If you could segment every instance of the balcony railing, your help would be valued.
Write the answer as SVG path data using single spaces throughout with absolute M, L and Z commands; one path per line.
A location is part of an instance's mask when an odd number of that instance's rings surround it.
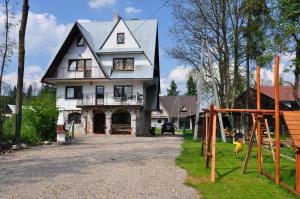
M 73 78 L 71 79 L 89 78 L 100 77 L 100 68 L 97 66 L 92 66 L 90 70 L 80 70 L 82 69 L 71 71 L 67 69 L 69 68 L 60 68 L 56 73 L 56 78 L 60 79 L 64 79 Z
M 89 94 L 83 95 L 83 98 L 77 100 L 77 106 L 88 106 L 107 105 L 137 105 L 141 106 L 144 104 L 144 100 L 142 95 L 138 93 L 135 93 L 129 96 L 120 97 L 116 97 L 115 98 L 114 93 L 105 93 L 103 97 L 97 97 L 97 99 L 95 94 Z

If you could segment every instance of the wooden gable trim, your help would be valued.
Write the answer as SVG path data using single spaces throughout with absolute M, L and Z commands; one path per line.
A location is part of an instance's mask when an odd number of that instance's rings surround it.
M 62 60 L 67 52 L 74 41 L 79 32 L 82 35 L 86 42 L 89 48 L 98 64 L 101 70 L 106 78 L 109 78 L 108 74 L 106 72 L 103 68 L 103 65 L 102 65 L 93 49 L 91 47 L 86 37 L 82 32 L 80 29 L 80 24 L 77 22 L 75 22 L 68 35 L 61 46 L 60 47 L 54 58 L 48 68 L 46 72 L 41 81 L 42 83 L 46 83 L 45 79 L 52 73 L 53 73 L 56 71 L 59 64 Z

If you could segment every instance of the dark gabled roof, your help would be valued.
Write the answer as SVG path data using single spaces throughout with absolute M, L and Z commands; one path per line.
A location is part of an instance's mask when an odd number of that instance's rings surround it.
M 170 117 L 177 117 L 179 112 L 179 117 L 185 117 L 189 115 L 194 115 L 196 112 L 196 96 L 160 96 L 159 99 L 163 106 L 166 110 L 169 113 Z M 186 112 L 180 112 L 184 109 L 188 111 Z

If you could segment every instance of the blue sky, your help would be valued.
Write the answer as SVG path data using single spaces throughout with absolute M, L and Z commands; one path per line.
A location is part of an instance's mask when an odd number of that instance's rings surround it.
M 113 13 L 117 12 L 125 19 L 139 18 L 142 19 L 148 18 L 166 1 L 164 0 L 77 0 L 54 0 L 48 1 L 34 0 L 30 0 L 30 10 L 27 28 L 26 51 L 25 86 L 27 86 L 34 81 L 38 82 L 45 71 L 54 50 L 67 31 L 70 26 L 78 19 L 83 20 L 107 21 L 112 20 Z M 176 79 L 179 89 L 184 92 L 186 77 L 190 68 L 179 65 L 179 63 L 166 54 L 165 49 L 172 45 L 172 39 L 169 30 L 172 25 L 172 17 L 170 8 L 164 5 L 152 18 L 158 19 L 159 27 L 159 36 L 160 58 L 161 74 L 162 90 L 164 94 L 171 79 Z M 17 57 L 16 54 L 6 71 L 4 81 L 14 85 L 16 80 L 17 70 Z M 18 15 L 21 9 L 21 5 L 11 5 Z M 17 38 L 18 34 L 16 29 L 13 37 Z
M 125 20 L 135 18 L 145 19 L 150 17 L 166 0 L 75 0 L 53 0 L 49 1 L 35 0 L 30 0 L 30 10 L 27 27 L 26 38 L 26 64 L 24 81 L 26 87 L 37 81 L 40 86 L 40 79 L 45 72 L 50 58 L 51 58 L 59 42 L 63 37 L 71 26 L 77 20 L 108 21 L 112 20 L 113 13 L 118 12 Z M 178 86 L 178 90 L 183 94 L 185 91 L 185 83 L 191 67 L 181 65 L 178 61 L 173 59 L 165 53 L 165 49 L 172 46 L 172 37 L 169 31 L 173 22 L 170 8 L 164 5 L 152 18 L 158 19 L 159 29 L 160 63 L 161 75 L 161 83 L 162 95 L 166 94 L 166 90 L 171 80 L 175 80 Z M 7 84 L 15 85 L 17 77 L 17 50 L 15 55 L 6 70 L 3 79 Z M 21 4 L 17 5 L 13 2 L 21 2 L 21 0 L 12 0 L 11 9 L 16 11 L 16 22 L 20 19 Z M 264 68 L 262 79 L 268 79 L 272 80 L 273 72 Z M 0 6 L 0 32 L 3 27 L 3 7 Z M 18 26 L 11 34 L 13 38 L 18 38 Z M 280 61 L 286 64 L 291 58 L 282 56 Z M 286 76 L 289 81 L 292 76 Z M 0 37 L 0 42 L 4 39 Z

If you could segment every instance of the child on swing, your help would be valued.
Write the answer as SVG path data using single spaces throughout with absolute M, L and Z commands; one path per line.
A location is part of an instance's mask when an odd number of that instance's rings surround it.
M 236 133 L 233 138 L 233 144 L 235 148 L 233 151 L 234 151 L 236 156 L 238 156 L 238 155 L 243 149 L 243 138 L 242 140 L 243 136 L 242 133 Z

